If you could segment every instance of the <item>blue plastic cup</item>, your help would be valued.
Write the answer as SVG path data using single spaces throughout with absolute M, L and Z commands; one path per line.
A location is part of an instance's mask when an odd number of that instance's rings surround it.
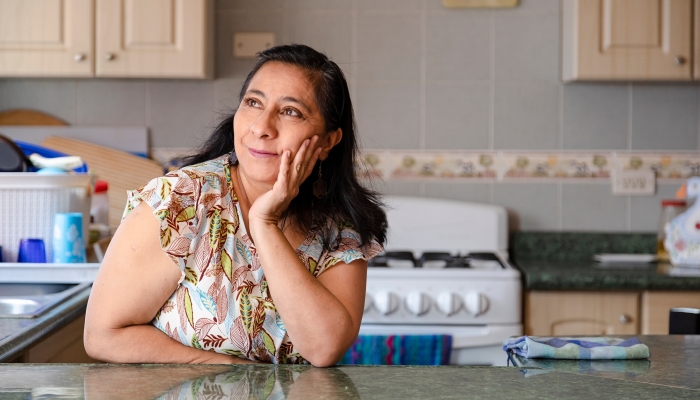
M 53 251 L 53 263 L 85 263 L 86 259 L 83 230 L 82 213 L 56 213 L 54 220 Z
M 46 263 L 46 254 L 44 241 L 39 238 L 29 238 L 20 240 L 18 256 L 18 262 L 23 263 Z

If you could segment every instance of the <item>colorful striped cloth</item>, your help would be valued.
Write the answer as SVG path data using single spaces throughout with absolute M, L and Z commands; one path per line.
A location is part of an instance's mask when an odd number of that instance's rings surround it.
M 448 335 L 393 335 L 389 336 L 373 335 L 360 335 L 343 357 L 338 364 L 381 365 L 449 365 L 452 343 L 452 337 Z
M 503 350 L 512 352 L 519 356 L 527 358 L 579 359 L 608 360 L 641 359 L 650 357 L 649 348 L 643 344 L 635 337 L 627 339 L 604 337 L 583 337 L 579 338 L 565 337 L 558 338 L 549 337 L 523 336 L 515 338 L 506 339 L 503 343 Z

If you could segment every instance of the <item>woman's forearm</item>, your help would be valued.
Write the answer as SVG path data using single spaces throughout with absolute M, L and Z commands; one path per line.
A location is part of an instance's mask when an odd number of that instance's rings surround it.
M 338 360 L 357 335 L 350 315 L 341 301 L 337 298 L 312 275 L 299 259 L 296 253 L 279 228 L 271 224 L 251 222 L 251 231 L 255 232 L 257 254 L 264 269 L 266 278 L 277 310 L 284 321 L 285 327 L 297 351 L 315 366 L 332 365 Z
M 186 346 L 172 339 L 152 325 L 135 325 L 121 328 L 107 328 L 96 331 L 85 330 L 84 343 L 86 351 L 90 357 L 100 360 L 113 363 L 182 363 L 220 364 L 251 363 L 251 361 L 210 351 L 202 350 Z

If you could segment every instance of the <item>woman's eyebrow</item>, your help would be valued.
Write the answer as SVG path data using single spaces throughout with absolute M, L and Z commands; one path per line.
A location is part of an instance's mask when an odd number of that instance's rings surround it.
M 286 101 L 296 103 L 298 104 L 308 112 L 312 111 L 311 110 L 304 102 L 293 97 L 287 96 L 281 98 L 282 101 Z
M 264 99 L 266 98 L 265 94 L 262 91 L 254 89 L 251 89 L 246 92 L 247 93 L 251 93 L 263 98 Z

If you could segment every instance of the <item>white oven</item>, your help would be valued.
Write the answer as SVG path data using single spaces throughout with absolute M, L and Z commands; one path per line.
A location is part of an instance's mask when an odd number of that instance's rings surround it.
M 371 261 L 368 273 L 365 309 L 360 330 L 360 335 L 450 335 L 452 339 L 451 365 L 506 365 L 507 358 L 500 346 L 507 337 L 522 335 L 521 300 L 522 289 L 519 271 L 508 262 L 507 249 L 507 217 L 505 209 L 498 206 L 434 199 L 403 197 L 386 197 L 389 235 L 385 253 Z

